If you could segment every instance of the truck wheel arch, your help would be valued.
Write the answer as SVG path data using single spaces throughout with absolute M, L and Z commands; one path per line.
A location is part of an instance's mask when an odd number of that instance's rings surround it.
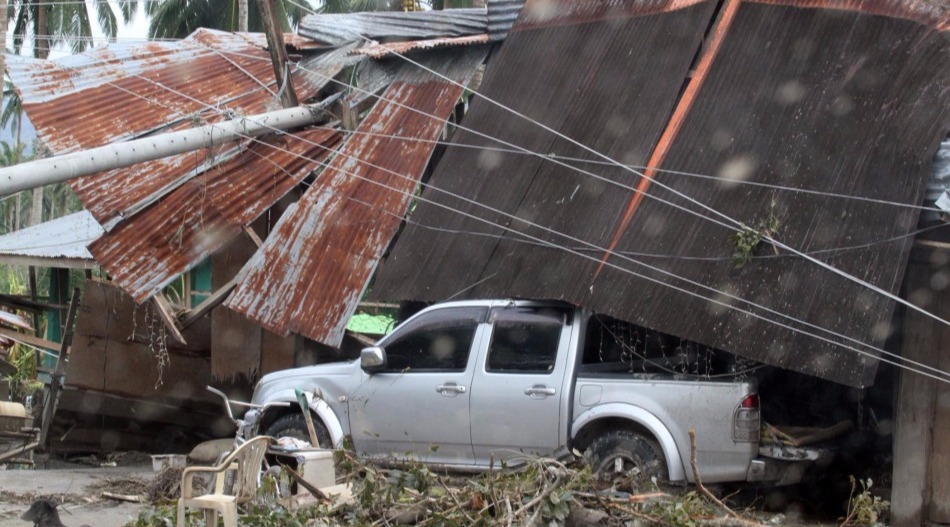
M 628 429 L 652 437 L 661 447 L 666 463 L 670 481 L 684 481 L 688 480 L 680 454 L 672 435 L 667 428 L 656 416 L 644 409 L 633 405 L 621 403 L 612 403 L 597 406 L 586 411 L 575 419 L 571 429 L 572 444 L 580 449 L 585 449 L 604 429 Z
M 344 433 L 341 423 L 336 415 L 326 402 L 318 397 L 314 397 L 311 391 L 306 394 L 311 412 L 321 421 L 329 433 L 333 448 L 339 448 L 343 447 Z M 272 408 L 263 418 L 259 424 L 260 429 L 264 429 L 282 416 L 301 412 L 293 391 L 281 392 L 272 400 L 289 402 L 291 407 L 282 407 Z

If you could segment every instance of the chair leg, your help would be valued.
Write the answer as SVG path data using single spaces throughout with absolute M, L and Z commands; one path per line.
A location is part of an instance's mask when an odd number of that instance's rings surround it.
M 226 507 L 222 512 L 222 516 L 224 527 L 238 527 L 237 518 L 237 512 L 236 507 Z
M 217 527 L 218 523 L 218 511 L 213 509 L 205 509 L 205 527 Z
M 183 499 L 179 499 L 177 505 L 177 527 L 187 527 L 186 520 L 184 503 Z

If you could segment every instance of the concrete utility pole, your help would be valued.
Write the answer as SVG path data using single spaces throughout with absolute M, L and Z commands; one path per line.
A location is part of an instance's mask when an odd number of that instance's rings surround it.
M 217 145 L 225 142 L 272 133 L 276 130 L 288 130 L 315 124 L 322 119 L 317 107 L 299 106 L 241 118 L 182 131 L 164 134 L 29 162 L 9 167 L 0 168 L 0 196 L 7 196 L 19 191 L 43 186 L 122 167 Z

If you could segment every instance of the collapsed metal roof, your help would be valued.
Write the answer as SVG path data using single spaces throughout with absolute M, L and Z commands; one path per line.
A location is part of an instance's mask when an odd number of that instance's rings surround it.
M 455 296 L 480 297 L 507 296 L 562 299 L 660 331 L 771 364 L 855 386 L 871 385 L 877 365 L 875 350 L 890 333 L 893 301 L 788 251 L 766 249 L 741 268 L 733 262 L 738 224 L 758 229 L 774 219 L 776 239 L 895 295 L 899 289 L 917 220 L 934 151 L 950 127 L 950 39 L 946 2 L 725 1 L 717 18 L 714 2 L 683 0 L 612 2 L 531 0 L 492 64 L 464 125 L 453 141 L 467 147 L 449 147 L 372 288 L 374 298 L 440 300 Z M 506 111 L 486 100 L 490 98 L 522 114 Z
M 284 214 L 276 228 L 238 276 L 238 285 L 226 305 L 277 334 L 292 332 L 323 342 L 338 344 L 377 263 L 402 220 L 437 140 L 471 77 L 487 55 L 487 48 L 470 46 L 454 52 L 433 52 L 423 59 L 424 68 L 437 72 L 440 76 L 403 62 L 388 87 L 352 136 L 310 186 L 295 208 Z
M 68 268 L 91 268 L 97 265 L 87 247 L 104 233 L 103 229 L 87 210 L 68 215 L 0 236 L 0 256 L 5 262 L 13 264 Z
M 224 144 L 204 151 L 179 155 L 74 180 L 71 185 L 88 210 L 108 231 L 90 247 L 93 256 L 121 287 L 140 303 L 235 237 L 244 226 L 277 201 L 323 161 L 341 139 L 338 134 L 323 130 L 295 134 L 277 139 Z M 162 132 L 189 128 L 197 123 L 220 122 L 235 115 L 258 114 L 274 104 L 275 83 L 269 55 L 254 37 L 201 29 L 182 41 L 127 45 L 115 44 L 53 62 L 12 56 L 8 63 L 9 73 L 38 134 L 54 155 Z M 354 62 L 344 49 L 301 61 L 292 73 L 298 95 L 303 99 L 315 97 L 343 67 Z
M 118 285 L 140 303 L 220 248 L 295 186 L 311 186 L 298 205 L 284 215 L 273 233 L 244 272 L 229 305 L 280 334 L 292 331 L 336 345 L 381 253 L 395 231 L 436 143 L 467 84 L 488 54 L 484 22 L 480 34 L 453 39 L 436 32 L 437 39 L 371 47 L 359 42 L 328 50 L 322 45 L 307 46 L 296 39 L 289 45 L 302 54 L 291 72 L 299 99 L 319 101 L 332 122 L 329 104 L 338 99 L 345 108 L 372 108 L 354 133 L 342 135 L 339 122 L 298 132 L 218 146 L 82 178 L 71 184 L 92 215 L 105 227 L 105 233 L 90 245 L 91 252 Z M 56 154 L 260 112 L 275 103 L 273 75 L 265 40 L 258 36 L 200 30 L 183 41 L 132 46 L 115 45 L 55 62 L 14 59 L 10 73 L 39 134 Z M 367 57 L 412 51 L 414 59 L 453 79 L 456 85 L 403 60 L 371 61 Z M 359 86 L 343 99 L 339 95 L 348 80 L 335 80 L 344 67 L 360 65 Z M 327 291 L 309 294 L 310 273 L 334 278 Z M 351 251 L 355 259 L 327 259 L 325 255 Z M 347 197 L 328 204 L 324 199 L 328 193 Z M 328 167 L 311 181 L 305 178 L 326 163 Z M 282 310 L 293 301 L 296 312 Z M 407 144 L 401 134 L 418 141 Z

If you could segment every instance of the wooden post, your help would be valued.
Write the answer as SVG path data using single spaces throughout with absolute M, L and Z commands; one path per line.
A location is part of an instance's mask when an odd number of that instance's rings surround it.
M 275 74 L 278 83 L 280 100 L 283 107 L 287 108 L 297 106 L 298 100 L 292 81 L 288 65 L 288 60 L 281 27 L 277 21 L 274 13 L 273 0 L 259 0 L 260 9 L 265 32 Z
M 74 288 L 70 302 L 65 324 L 65 329 L 60 347 L 60 353 L 52 377 L 47 398 L 44 402 L 41 430 L 40 443 L 49 446 L 49 431 L 56 408 L 61 390 L 64 385 L 65 371 L 68 360 L 68 354 L 73 336 L 73 327 L 78 308 L 80 292 L 78 288 Z

